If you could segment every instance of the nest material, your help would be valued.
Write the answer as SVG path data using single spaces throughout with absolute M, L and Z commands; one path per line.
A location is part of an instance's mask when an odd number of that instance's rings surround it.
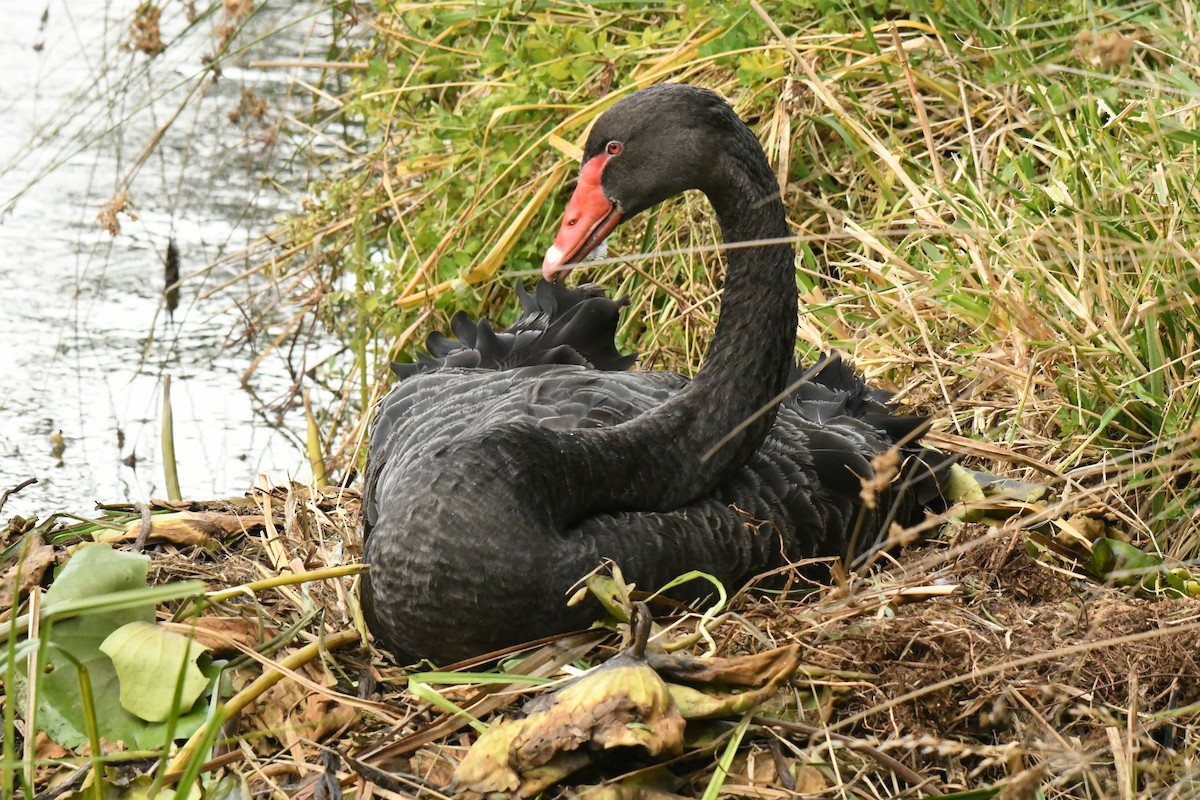
M 890 568 L 792 600 L 744 594 L 717 633 L 718 654 L 731 656 L 797 641 L 806 664 L 788 694 L 809 710 L 765 709 L 795 726 L 752 728 L 726 781 L 726 790 L 772 797 L 791 783 L 823 796 L 887 796 L 899 773 L 868 753 L 882 751 L 941 792 L 1021 780 L 1063 797 L 1102 797 L 1135 772 L 1144 790 L 1172 786 L 1200 769 L 1196 711 L 1190 704 L 1200 703 L 1200 604 L 1193 600 L 1147 600 L 1095 585 L 1028 557 L 1020 534 L 977 526 L 961 526 L 954 546 L 932 543 L 904 551 Z M 269 775 L 276 788 L 304 798 L 335 776 L 345 792 L 364 781 L 395 791 L 441 790 L 474 737 L 463 720 L 446 714 L 406 687 L 406 673 L 366 648 L 333 649 L 296 670 L 304 685 L 287 680 L 248 706 L 225 730 L 249 746 L 226 751 L 210 767 L 235 772 L 255 785 Z M 254 493 L 246 503 L 192 503 L 188 510 L 228 515 L 228 522 L 249 522 L 245 534 L 227 535 L 202 547 L 149 542 L 154 582 L 200 577 L 212 588 L 242 586 L 272 576 L 336 566 L 357 560 L 358 498 L 354 491 L 293 486 Z M 267 664 L 279 663 L 315 638 L 355 628 L 354 579 L 344 577 L 233 595 L 205 614 L 218 634 L 249 647 L 276 639 Z M 470 686 L 441 688 L 442 694 L 485 718 L 519 705 L 524 685 L 507 694 Z M 671 790 L 684 794 L 701 792 L 714 773 L 712 757 L 676 762 Z M 560 657 L 600 660 L 612 651 L 591 639 Z M 235 691 L 271 668 L 252 659 L 232 676 Z M 320 767 L 324 746 L 343 755 L 335 766 Z M 525 663 L 553 660 L 552 648 Z

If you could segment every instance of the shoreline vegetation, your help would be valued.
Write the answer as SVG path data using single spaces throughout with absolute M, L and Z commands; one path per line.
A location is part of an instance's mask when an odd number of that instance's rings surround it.
M 246 274 L 266 275 L 291 305 L 290 322 L 264 327 L 257 358 L 292 345 L 317 323 L 342 346 L 297 377 L 316 480 L 250 489 L 244 498 L 101 504 L 94 519 L 55 514 L 5 521 L 0 595 L 4 712 L 0 796 L 319 796 L 443 796 L 472 745 L 546 685 L 604 662 L 671 686 L 672 703 L 725 721 L 690 718 L 679 746 L 637 740 L 613 756 L 597 729 L 582 738 L 542 730 L 543 763 L 531 765 L 499 748 L 490 758 L 514 773 L 457 772 L 461 792 L 541 791 L 535 770 L 604 796 L 1176 798 L 1200 793 L 1200 368 L 1200 16 L 1174 3 L 889 2 L 608 3 L 444 1 L 364 7 L 335 3 L 348 33 L 315 69 L 313 119 L 284 121 L 277 135 L 316 131 L 325 172 Z M 664 80 L 698 83 L 725 95 L 759 135 L 784 189 L 802 299 L 797 356 L 838 348 L 909 407 L 936 418 L 930 441 L 974 468 L 1041 488 L 1000 497 L 967 480 L 951 512 L 895 537 L 909 546 L 819 587 L 797 581 L 786 595 L 749 591 L 691 614 L 654 605 L 667 631 L 651 641 L 718 662 L 699 677 L 649 645 L 621 580 L 593 579 L 623 637 L 591 632 L 487 661 L 403 669 L 367 646 L 355 591 L 360 553 L 357 484 L 371 408 L 391 385 L 389 362 L 407 360 L 459 308 L 503 327 L 516 315 L 513 281 L 533 282 L 568 193 L 588 123 L 625 92 Z M 622 349 L 641 352 L 641 368 L 695 371 L 716 323 L 718 234 L 701 199 L 690 196 L 625 225 L 582 279 L 631 298 L 617 335 Z M 633 674 L 588 684 L 592 703 L 641 708 L 622 729 L 657 732 L 663 702 L 613 695 Z M 155 57 L 149 3 L 130 26 L 145 58 Z

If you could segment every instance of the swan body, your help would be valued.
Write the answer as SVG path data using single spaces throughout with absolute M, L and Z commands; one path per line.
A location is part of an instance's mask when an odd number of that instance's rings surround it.
M 644 589 L 656 588 L 692 569 L 710 573 L 732 589 L 766 569 L 813 556 L 845 556 L 873 544 L 892 522 L 909 523 L 939 496 L 939 482 L 949 462 L 915 443 L 924 419 L 895 415 L 886 393 L 871 388 L 836 355 L 808 370 L 789 393 L 797 302 L 791 246 L 775 244 L 732 249 L 716 335 L 702 368 L 692 381 L 670 372 L 621 372 L 631 361 L 611 344 L 619 305 L 590 289 L 570 289 L 544 282 L 516 325 L 502 334 L 460 318 L 454 326 L 459 339 L 431 338 L 431 357 L 398 368 L 402 380 L 382 402 L 371 434 L 364 498 L 365 560 L 372 566 L 361 587 L 364 615 L 377 640 L 399 657 L 444 663 L 586 625 L 597 616 L 595 606 L 566 607 L 569 588 L 608 558 L 619 564 L 625 577 Z M 589 138 L 579 181 L 543 270 L 551 282 L 593 251 L 620 222 L 686 189 L 700 189 L 711 199 L 727 241 L 777 240 L 788 235 L 777 183 L 756 139 L 722 99 L 704 89 L 666 84 L 634 93 L 600 116 Z M 862 500 L 862 479 L 872 476 L 872 458 L 902 442 L 903 476 L 869 505 Z

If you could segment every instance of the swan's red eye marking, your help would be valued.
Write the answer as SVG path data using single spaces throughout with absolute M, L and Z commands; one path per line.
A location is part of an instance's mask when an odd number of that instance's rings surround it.
M 623 146 L 621 142 L 617 141 L 610 141 L 606 147 L 606 153 L 613 156 L 618 155 L 622 152 Z
M 576 188 L 567 206 L 565 214 L 554 243 L 547 252 L 543 264 L 543 276 L 550 282 L 558 281 L 570 270 L 570 266 L 584 259 L 597 248 L 620 222 L 622 215 L 620 208 L 606 197 L 601 181 L 602 173 L 611 156 L 604 152 L 593 157 L 582 167 Z M 620 142 L 609 142 L 608 150 L 615 144 L 620 151 Z

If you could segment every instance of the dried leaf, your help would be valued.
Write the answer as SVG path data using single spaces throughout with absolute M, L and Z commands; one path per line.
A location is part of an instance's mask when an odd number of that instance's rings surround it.
M 763 687 L 776 681 L 781 672 L 790 676 L 799 664 L 799 645 L 791 645 L 761 653 L 731 658 L 702 658 L 680 654 L 652 654 L 648 656 L 649 663 L 665 679 L 678 682 L 735 687 Z
M 289 746 L 304 735 L 293 730 L 291 720 L 298 709 L 303 706 L 307 692 L 306 688 L 294 681 L 284 680 L 272 687 L 258 702 L 253 713 L 246 716 L 257 717 L 261 724 L 255 727 L 260 727 L 285 746 Z
M 799 645 L 785 647 L 759 654 L 730 659 L 713 659 L 722 663 L 709 670 L 703 670 L 691 662 L 700 660 L 689 657 L 686 662 L 677 666 L 682 674 L 691 676 L 683 679 L 704 686 L 704 689 L 673 683 L 666 684 L 683 719 L 708 719 L 743 714 L 772 697 L 781 685 L 793 675 L 799 663 Z M 740 687 L 757 687 L 746 690 L 720 691 L 722 686 L 736 689 Z M 708 681 L 699 681 L 695 676 L 703 675 Z M 661 669 L 666 673 L 670 665 L 664 665 Z
M 704 659 L 682 655 L 644 655 L 652 620 L 646 608 L 635 603 L 632 644 L 620 655 L 554 693 L 535 700 L 526 707 L 526 718 L 496 722 L 480 737 L 456 770 L 454 785 L 468 794 L 513 793 L 526 797 L 546 789 L 592 761 L 594 752 L 618 748 L 637 747 L 652 757 L 679 754 L 684 748 L 685 720 L 741 715 L 775 694 L 780 684 L 792 677 L 800 661 L 798 644 L 740 658 Z M 664 675 L 692 685 L 666 683 Z
M 585 744 L 601 749 L 641 746 L 652 756 L 680 751 L 684 722 L 675 708 L 664 681 L 645 661 L 623 653 L 590 673 L 571 683 L 548 699 L 548 703 L 528 718 L 538 723 L 527 728 L 514 742 L 513 755 L 519 766 L 538 766 L 548 761 L 556 751 L 575 749 Z
M 354 711 L 326 695 L 312 690 L 298 682 L 288 680 L 273 686 L 256 705 L 256 711 L 246 716 L 256 716 L 261 722 L 261 728 L 271 732 L 271 736 L 289 748 L 306 741 L 320 741 L 339 729 L 352 719 Z M 300 671 L 313 682 L 327 686 L 335 686 L 335 681 L 310 664 Z
M 243 515 L 208 512 L 197 512 L 181 511 L 152 515 L 149 541 L 164 542 L 185 546 L 205 546 L 212 539 L 243 533 L 264 524 L 264 517 L 257 515 Z M 123 530 L 107 530 L 97 534 L 96 541 L 111 543 L 136 540 L 139 535 L 143 524 L 139 518 L 126 523 Z
M 814 796 L 823 792 L 829 787 L 829 783 L 823 773 L 818 769 L 809 765 L 801 765 L 795 775 L 795 793 L 799 796 Z
M 70 751 L 55 742 L 43 731 L 38 731 L 35 741 L 35 757 L 39 762 L 62 758 L 70 754 Z
M 354 718 L 355 710 L 325 695 L 310 693 L 306 699 L 304 709 L 300 716 L 299 729 L 305 738 L 311 741 L 321 741 L 340 730 Z
M 514 792 L 521 786 L 521 777 L 510 763 L 510 755 L 514 741 L 528 723 L 527 719 L 502 720 L 492 724 L 472 746 L 462 761 L 455 770 L 452 785 L 462 792 L 484 794 L 495 792 Z
M 240 617 L 216 617 L 204 616 L 182 623 L 159 623 L 165 627 L 179 634 L 193 638 L 197 643 L 211 651 L 213 657 L 235 656 L 242 652 L 237 645 L 251 649 L 258 646 L 267 632 L 260 629 L 258 622 Z
M 481 793 L 518 791 L 529 796 L 554 784 L 591 762 L 593 751 L 622 747 L 640 747 L 653 756 L 682 751 L 684 724 L 665 683 L 645 660 L 627 651 L 557 691 L 530 704 L 527 718 L 496 723 L 476 742 L 455 772 L 455 785 L 464 791 Z
M 25 534 L 30 537 L 23 546 L 28 547 L 28 552 L 0 576 L 0 613 L 5 612 L 20 602 L 32 587 L 41 584 L 47 569 L 57 561 L 58 554 L 54 548 L 42 542 L 41 537 L 34 534 Z M 20 577 L 20 586 L 17 585 L 18 572 Z

